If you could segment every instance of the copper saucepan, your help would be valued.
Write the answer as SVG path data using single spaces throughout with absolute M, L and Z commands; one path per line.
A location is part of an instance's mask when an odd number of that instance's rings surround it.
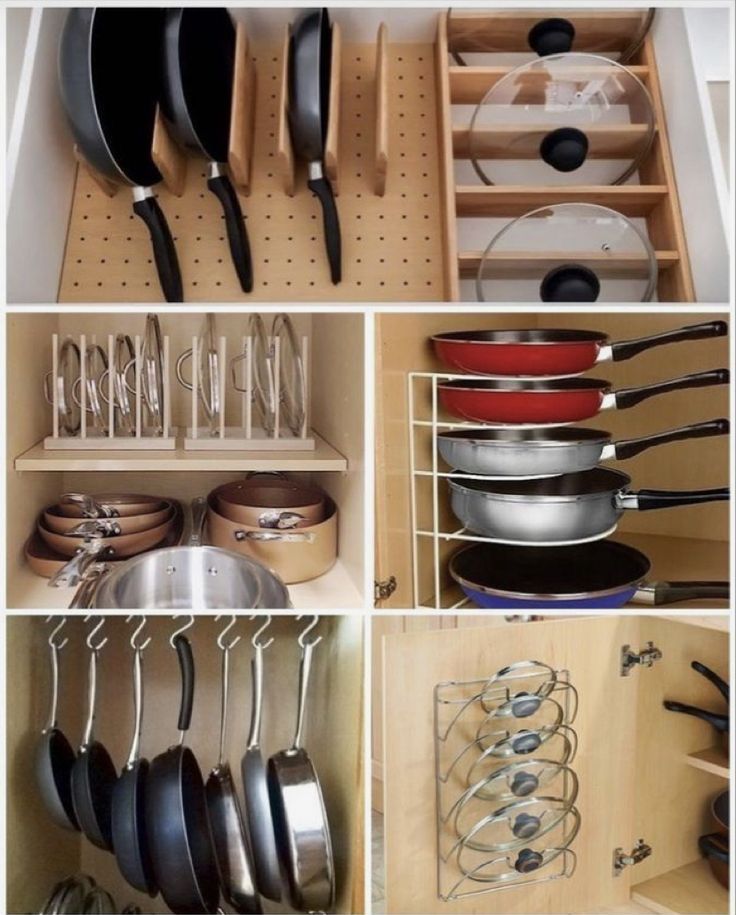
M 256 473 L 241 481 L 224 484 L 213 491 L 216 499 L 214 507 L 220 515 L 233 522 L 257 528 L 285 530 L 305 527 L 320 523 L 325 518 L 325 493 L 317 487 L 301 484 L 280 474 Z
M 94 541 L 97 550 L 104 551 L 107 556 L 124 557 L 132 556 L 156 546 L 166 537 L 173 523 L 171 518 L 154 528 L 142 532 L 105 536 L 77 536 L 54 533 L 46 529 L 40 518 L 37 527 L 40 534 L 45 541 L 52 549 L 65 556 L 72 557 L 90 541 Z
M 50 506 L 43 512 L 43 525 L 49 532 L 61 534 L 76 534 L 82 536 L 86 534 L 94 534 L 105 529 L 109 529 L 110 535 L 123 534 L 131 534 L 146 531 L 159 526 L 173 517 L 174 510 L 171 502 L 167 501 L 161 509 L 149 513 L 111 518 L 86 518 L 70 517 L 63 514 L 58 505 Z
M 207 520 L 209 540 L 215 546 L 245 554 L 259 561 L 274 571 L 288 584 L 314 579 L 328 571 L 335 563 L 337 552 L 337 509 L 330 497 L 325 497 L 325 521 L 292 531 L 286 530 L 265 530 L 261 527 L 234 522 L 217 512 L 216 490 L 209 494 Z
M 124 517 L 145 514 L 158 511 L 166 506 L 167 501 L 158 496 L 121 493 L 102 493 L 98 494 L 66 493 L 60 497 L 57 507 L 61 515 L 78 518 L 83 517 L 95 518 L 100 517 Z

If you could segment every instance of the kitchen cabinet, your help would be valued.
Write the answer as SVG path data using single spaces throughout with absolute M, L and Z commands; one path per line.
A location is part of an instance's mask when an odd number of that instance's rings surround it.
M 447 558 L 462 545 L 439 537 L 440 601 L 435 590 L 432 537 L 417 538 L 416 548 L 412 544 L 411 473 L 412 435 L 408 402 L 409 374 L 449 371 L 438 361 L 429 339 L 433 334 L 454 330 L 560 328 L 596 330 L 608 334 L 612 341 L 630 339 L 712 319 L 729 321 L 726 313 L 635 314 L 532 312 L 494 314 L 456 311 L 451 313 L 379 314 L 376 320 L 376 582 L 396 581 L 395 589 L 376 605 L 384 609 L 426 606 L 445 610 L 461 597 L 446 573 Z M 644 551 L 652 561 L 651 579 L 728 579 L 728 512 L 725 504 L 712 504 L 655 512 L 625 512 L 614 537 Z M 725 486 L 729 482 L 728 436 L 673 444 L 612 465 L 632 476 L 632 488 L 695 489 Z M 652 399 L 628 410 L 608 410 L 581 425 L 610 431 L 616 440 L 729 415 L 728 385 L 678 392 Z M 587 375 L 612 381 L 615 390 L 729 365 L 728 337 L 655 348 L 628 361 L 598 364 Z M 432 477 L 415 479 L 417 526 L 432 528 Z M 431 470 L 431 427 L 417 425 L 414 446 L 416 467 Z M 460 525 L 450 513 L 445 481 L 439 480 L 439 519 L 442 531 L 455 531 Z M 432 414 L 429 383 L 415 389 L 415 421 L 427 422 Z
M 54 882 L 72 873 L 85 872 L 110 891 L 120 908 L 131 900 L 148 913 L 168 912 L 160 897 L 152 900 L 129 887 L 118 872 L 114 857 L 74 832 L 62 830 L 49 819 L 37 791 L 33 762 L 36 743 L 47 718 L 49 698 L 48 627 L 41 616 L 9 616 L 7 622 L 7 880 L 7 912 L 37 911 Z M 323 637 L 314 651 L 303 740 L 321 780 L 333 844 L 337 895 L 335 913 L 363 912 L 362 693 L 362 621 L 354 616 L 322 616 L 314 633 Z M 133 726 L 132 651 L 129 642 L 136 621 L 127 626 L 124 617 L 108 617 L 100 634 L 109 640 L 99 653 L 98 698 L 95 731 L 120 771 L 128 756 Z M 152 639 L 143 656 L 144 709 L 141 754 L 149 760 L 175 742 L 181 677 L 175 652 L 169 647 L 169 636 L 187 620 L 149 616 L 144 635 Z M 291 744 L 296 715 L 299 650 L 296 638 L 308 621 L 275 615 L 266 634 L 276 640 L 264 653 L 264 703 L 262 745 L 265 758 Z M 192 643 L 196 679 L 192 725 L 187 739 L 206 778 L 218 754 L 221 654 L 215 642 L 227 621 L 199 615 L 187 633 Z M 246 745 L 251 706 L 250 640 L 258 625 L 242 615 L 233 631 L 243 638 L 230 652 L 230 694 L 226 752 L 241 799 L 240 761 Z M 84 642 L 89 626 L 74 618 L 62 631 L 70 640 L 60 653 L 59 726 L 76 749 L 81 740 L 86 707 L 87 649 Z M 283 904 L 267 903 L 268 912 L 293 911 Z
M 321 486 L 338 506 L 338 561 L 330 571 L 318 579 L 290 587 L 294 607 L 339 608 L 361 607 L 364 571 L 363 523 L 363 316 L 359 314 L 298 314 L 293 319 L 298 335 L 308 338 L 309 402 L 307 406 L 308 422 L 315 435 L 316 447 L 310 451 L 185 451 L 183 444 L 186 426 L 191 425 L 191 395 L 175 381 L 173 364 L 200 331 L 203 313 L 160 314 L 162 332 L 170 338 L 172 425 L 178 429 L 174 450 L 44 450 L 43 441 L 52 431 L 52 410 L 43 397 L 42 380 L 52 363 L 52 335 L 86 335 L 105 342 L 110 333 L 143 334 L 145 314 L 63 313 L 10 314 L 7 318 L 7 414 L 9 418 L 7 448 L 8 499 L 7 558 L 7 602 L 10 607 L 58 608 L 68 606 L 72 590 L 47 588 L 47 581 L 29 572 L 22 551 L 40 510 L 66 491 L 107 492 L 126 491 L 166 495 L 187 504 L 196 496 L 205 495 L 219 484 L 258 470 L 279 470 Z M 247 334 L 248 314 L 217 314 L 218 334 L 227 337 L 229 352 L 240 351 L 242 336 Z M 240 419 L 240 397 L 232 389 L 227 370 L 226 421 L 235 425 Z
M 559 913 L 594 912 L 614 908 L 625 913 L 632 900 L 659 912 L 727 913 L 728 897 L 698 853 L 697 836 L 711 831 L 709 801 L 728 785 L 729 761 L 712 728 L 702 721 L 665 711 L 662 700 L 675 698 L 699 707 L 723 711 L 724 702 L 710 683 L 690 669 L 690 662 L 697 659 L 727 679 L 729 666 L 728 616 L 711 617 L 705 626 L 700 619 L 613 615 L 604 617 L 548 617 L 541 621 L 510 624 L 497 620 L 484 625 L 480 619 L 451 629 L 447 618 L 411 617 L 402 625 L 380 619 L 374 622 L 374 677 L 381 682 L 382 700 L 374 693 L 374 709 L 382 704 L 381 738 L 375 754 L 382 767 L 374 776 L 374 791 L 382 787 L 385 824 L 386 899 L 388 913 Z M 580 830 L 572 846 L 578 858 L 574 876 L 441 902 L 437 894 L 437 835 L 433 689 L 441 682 L 489 678 L 503 667 L 529 658 L 565 672 L 578 691 L 579 707 L 573 725 L 580 743 L 572 764 L 579 779 Z M 635 665 L 626 676 L 622 676 L 622 648 L 645 651 L 650 641 L 662 655 L 649 666 Z M 652 853 L 614 875 L 615 849 L 632 850 L 642 838 Z

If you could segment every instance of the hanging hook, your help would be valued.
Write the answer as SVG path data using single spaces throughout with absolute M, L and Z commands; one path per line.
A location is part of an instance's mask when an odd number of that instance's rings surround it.
M 97 645 L 93 644 L 92 640 L 102 628 L 105 624 L 106 620 L 104 616 L 100 616 L 99 621 L 90 631 L 87 636 L 86 641 L 87 647 L 94 652 L 99 651 L 108 641 L 108 637 L 103 638 Z M 90 614 L 85 616 L 85 623 L 95 616 Z
M 55 638 L 66 624 L 67 618 L 64 616 L 58 624 L 53 629 L 50 633 L 47 640 L 50 647 L 60 650 L 68 643 L 68 637 L 66 637 L 59 643 L 55 642 Z M 48 616 L 45 623 L 49 623 L 56 618 L 52 616 Z
M 260 638 L 262 634 L 271 624 L 272 619 L 270 614 L 265 616 L 265 621 L 255 632 L 251 639 L 252 646 L 256 649 L 264 650 L 270 646 L 273 642 L 275 638 L 271 637 L 266 643 L 261 643 Z M 255 615 L 250 616 L 250 622 L 259 618 Z
M 183 626 L 178 629 L 170 636 L 169 640 L 170 646 L 174 649 L 176 649 L 175 638 L 183 633 L 194 625 L 194 616 L 189 614 L 189 621 Z M 181 615 L 175 615 L 171 618 L 174 620 L 178 619 Z
M 132 634 L 130 640 L 130 644 L 133 650 L 141 652 L 144 651 L 151 641 L 150 635 L 141 645 L 137 644 L 137 640 L 145 626 L 147 625 L 147 619 L 145 615 L 140 616 L 141 621 Z M 126 618 L 126 623 L 128 623 L 135 618 L 135 615 L 131 615 Z
M 312 620 L 303 630 L 298 637 L 298 644 L 302 649 L 308 645 L 317 645 L 322 639 L 321 635 L 307 641 L 306 637 L 319 623 L 319 615 L 313 615 Z M 298 621 L 304 618 L 306 615 L 300 615 L 295 618 Z
M 225 644 L 223 641 L 226 634 L 236 625 L 237 621 L 236 615 L 232 613 L 230 621 L 226 627 L 220 633 L 217 638 L 217 643 L 219 648 L 224 651 L 228 651 L 234 648 L 241 639 L 241 636 L 235 636 L 229 644 Z M 219 613 L 215 618 L 216 623 L 225 615 Z

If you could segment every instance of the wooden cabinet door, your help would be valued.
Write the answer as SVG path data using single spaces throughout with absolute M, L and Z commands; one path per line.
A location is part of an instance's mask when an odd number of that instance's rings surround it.
M 621 647 L 628 643 L 638 650 L 642 621 L 635 617 L 607 617 L 545 621 L 511 626 L 406 632 L 386 635 L 383 641 L 384 739 L 384 802 L 387 912 L 397 913 L 578 913 L 626 903 L 630 899 L 631 867 L 615 878 L 612 872 L 613 849 L 635 841 L 635 761 L 638 676 L 620 676 Z M 435 760 L 433 734 L 433 689 L 438 682 L 488 677 L 507 664 L 530 658 L 567 671 L 579 694 L 579 709 L 574 726 L 579 738 L 579 750 L 573 765 L 580 783 L 577 805 L 581 815 L 581 828 L 573 846 L 577 854 L 577 868 L 573 877 L 444 902 L 437 895 Z

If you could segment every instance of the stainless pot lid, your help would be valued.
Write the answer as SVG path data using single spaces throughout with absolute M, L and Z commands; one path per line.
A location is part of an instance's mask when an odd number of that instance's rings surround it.
M 479 301 L 528 302 L 609 302 L 650 301 L 655 291 L 658 272 L 655 252 L 644 232 L 623 215 L 606 207 L 585 203 L 565 203 L 534 210 L 508 224 L 494 236 L 482 256 L 476 280 L 476 293 Z
M 587 54 L 562 54 L 537 59 L 512 70 L 491 87 L 473 113 L 468 138 L 470 159 L 479 178 L 487 185 L 566 186 L 620 184 L 634 173 L 650 149 L 655 130 L 651 99 L 642 82 L 628 69 L 604 57 Z

